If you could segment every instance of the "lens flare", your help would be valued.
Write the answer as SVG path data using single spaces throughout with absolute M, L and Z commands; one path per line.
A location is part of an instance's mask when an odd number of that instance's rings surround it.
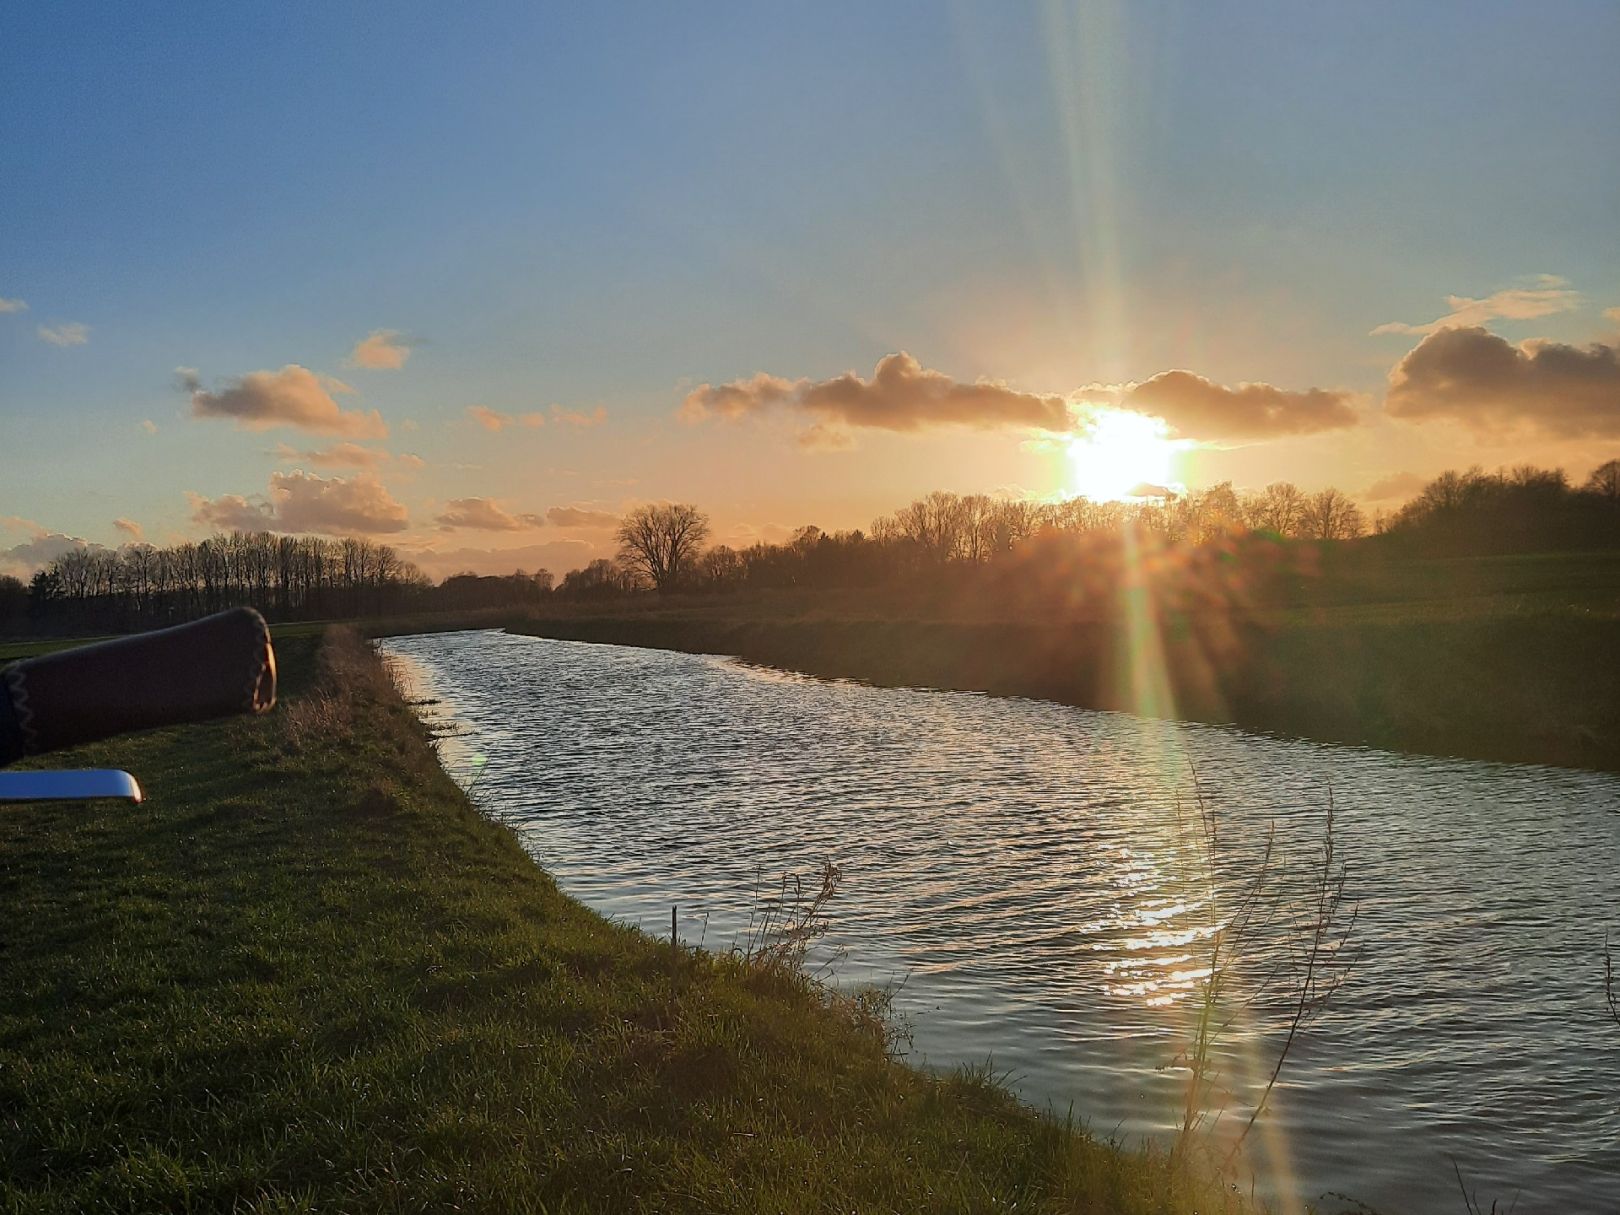
M 1177 444 L 1168 437 L 1165 425 L 1160 419 L 1118 410 L 1099 410 L 1088 428 L 1068 442 L 1068 479 L 1071 492 L 1095 501 L 1120 501 L 1135 497 L 1152 487 L 1161 490 L 1169 486 Z

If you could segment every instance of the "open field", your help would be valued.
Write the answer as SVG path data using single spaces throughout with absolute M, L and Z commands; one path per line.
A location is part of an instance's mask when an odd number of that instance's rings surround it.
M 283 635 L 284 704 L 270 718 L 155 732 L 52 758 L 61 765 L 110 764 L 135 770 L 149 794 L 143 806 L 11 806 L 0 812 L 0 977 L 0 1209 L 17 1211 L 810 1210 L 1062 1210 L 1119 1212 L 1247 1209 L 1229 1190 L 1207 1188 L 1156 1158 L 1110 1148 L 1019 1105 L 980 1073 L 936 1079 L 891 1061 L 879 1019 L 791 974 L 754 971 L 730 959 L 683 951 L 607 922 L 561 894 L 505 829 L 479 816 L 435 763 L 426 732 L 352 635 L 339 634 L 318 660 L 313 636 Z

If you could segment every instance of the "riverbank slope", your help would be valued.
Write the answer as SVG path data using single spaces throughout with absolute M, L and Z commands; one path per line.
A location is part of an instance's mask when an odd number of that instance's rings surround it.
M 54 759 L 57 764 L 111 764 L 135 770 L 149 794 L 144 805 L 11 806 L 0 813 L 0 977 L 0 1207 L 8 1210 L 381 1211 L 464 1209 L 528 1211 L 1077 1210 L 1131 1212 L 1248 1209 L 1228 1190 L 1206 1187 L 1152 1157 L 1103 1145 L 1019 1105 L 982 1076 L 931 1077 L 889 1059 L 881 1021 L 801 979 L 670 946 L 608 922 L 561 894 L 507 830 L 480 816 L 436 764 L 427 735 L 368 649 L 347 632 L 280 641 L 285 701 L 271 718 L 148 733 Z

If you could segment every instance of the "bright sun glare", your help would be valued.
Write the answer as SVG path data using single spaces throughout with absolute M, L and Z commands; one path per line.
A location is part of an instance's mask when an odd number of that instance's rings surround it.
M 1161 420 L 1126 411 L 1106 410 L 1098 413 L 1087 431 L 1070 439 L 1068 453 L 1070 491 L 1098 502 L 1129 498 L 1140 485 L 1169 485 L 1176 444 L 1167 437 L 1165 424 Z

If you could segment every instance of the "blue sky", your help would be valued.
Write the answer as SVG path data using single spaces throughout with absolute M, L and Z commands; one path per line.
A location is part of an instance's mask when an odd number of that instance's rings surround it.
M 1620 425 L 1485 432 L 1455 411 L 1397 425 L 1380 412 L 1387 375 L 1420 339 L 1369 330 L 1442 317 L 1449 294 L 1479 298 L 1563 280 L 1557 310 L 1485 322 L 1509 341 L 1613 342 L 1620 295 L 1619 5 L 1611 4 L 1132 4 L 1126 5 L 607 5 L 14 5 L 0 15 L 0 297 L 27 305 L 0 315 L 0 516 L 108 544 L 121 517 L 156 539 L 201 532 L 194 498 L 265 498 L 269 477 L 333 438 L 196 416 L 174 370 L 194 367 L 205 390 L 293 363 L 344 381 L 343 408 L 378 409 L 390 429 L 378 449 L 420 456 L 423 467 L 369 470 L 412 520 L 394 539 L 425 551 L 555 546 L 558 561 L 603 542 L 589 533 L 456 533 L 433 524 L 445 502 L 482 496 L 515 513 L 663 498 L 697 499 L 726 527 L 853 526 L 929 487 L 1062 492 L 1042 445 L 1006 426 L 859 430 L 852 450 L 805 451 L 782 416 L 688 426 L 674 416 L 690 389 L 765 373 L 817 382 L 901 351 L 962 383 L 987 378 L 1046 394 L 1188 370 L 1221 384 L 1355 392 L 1365 425 L 1189 454 L 1185 480 L 1337 482 L 1354 491 L 1387 475 L 1535 455 L 1580 472 L 1620 449 Z M 472 405 L 507 414 L 606 411 L 600 425 L 483 428 L 466 417 Z M 410 340 L 408 361 L 393 371 L 344 366 L 355 343 L 379 329 Z

